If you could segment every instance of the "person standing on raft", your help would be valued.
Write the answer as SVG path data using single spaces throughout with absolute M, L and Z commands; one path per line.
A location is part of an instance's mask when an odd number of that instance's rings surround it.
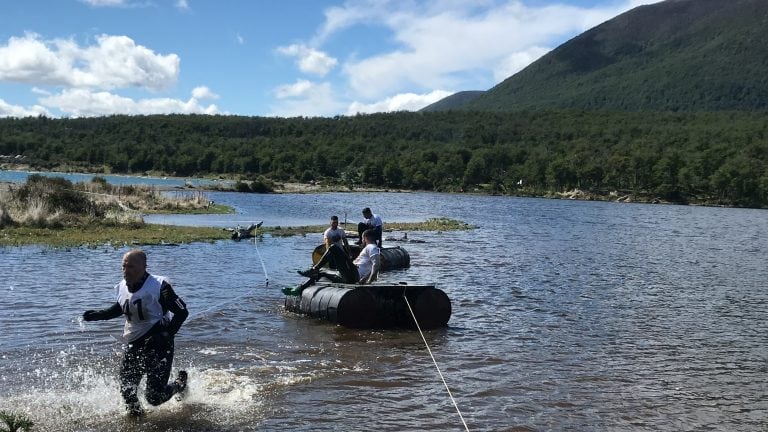
M 155 276 L 147 273 L 147 256 L 142 250 L 134 249 L 124 254 L 122 261 L 123 280 L 115 286 L 116 294 L 116 301 L 111 307 L 101 310 L 88 310 L 83 315 L 84 321 L 108 320 L 125 315 L 124 335 L 125 343 L 120 375 L 121 393 L 130 415 L 140 416 L 144 413 L 138 398 L 138 387 L 143 375 L 147 376 L 145 398 L 151 404 L 157 406 L 167 401 L 174 395 L 182 392 L 186 389 L 188 376 L 186 371 L 181 370 L 173 383 L 169 382 L 174 353 L 174 337 L 189 314 L 185 304 L 176 294 L 167 280 L 161 276 Z

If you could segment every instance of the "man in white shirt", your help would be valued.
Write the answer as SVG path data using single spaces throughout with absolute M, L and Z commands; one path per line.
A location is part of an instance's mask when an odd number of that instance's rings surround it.
M 382 241 L 383 221 L 379 215 L 373 214 L 370 208 L 368 206 L 362 210 L 362 215 L 366 219 L 358 224 L 358 233 L 359 237 L 358 244 L 362 243 L 364 231 L 369 229 L 373 230 L 374 236 L 374 240 L 381 249 Z
M 325 247 L 327 251 L 333 243 L 341 248 L 349 255 L 349 245 L 346 236 L 345 230 L 338 227 L 339 221 L 337 215 L 332 215 L 330 222 L 330 227 L 326 229 L 323 235 Z
M 367 230 L 363 232 L 364 248 L 353 262 L 358 271 L 358 284 L 369 284 L 376 280 L 379 271 L 381 266 L 380 259 L 380 250 L 375 241 L 375 232 L 372 230 Z
M 180 370 L 175 381 L 169 383 L 174 353 L 174 338 L 188 315 L 186 305 L 174 291 L 165 277 L 152 275 L 147 272 L 147 256 L 142 250 L 134 249 L 124 253 L 122 261 L 123 280 L 115 286 L 116 300 L 111 307 L 101 310 L 88 310 L 83 315 L 83 321 L 107 320 L 125 316 L 124 334 L 125 344 L 120 375 L 120 383 L 121 393 L 131 415 L 140 417 L 144 413 L 138 398 L 138 388 L 143 376 L 146 375 L 146 400 L 153 405 L 159 405 L 167 401 L 175 394 L 185 392 L 188 376 L 185 370 Z
M 335 243 L 326 251 L 318 262 L 310 269 L 297 272 L 301 275 L 309 278 L 306 282 L 294 288 L 287 288 L 282 291 L 287 295 L 300 295 L 302 290 L 317 281 L 320 277 L 324 276 L 335 282 L 351 284 L 370 284 L 376 280 L 381 267 L 380 250 L 376 244 L 374 230 L 366 230 L 363 234 L 364 248 L 353 262 Z M 320 270 L 327 262 L 338 270 L 339 274 L 325 273 Z

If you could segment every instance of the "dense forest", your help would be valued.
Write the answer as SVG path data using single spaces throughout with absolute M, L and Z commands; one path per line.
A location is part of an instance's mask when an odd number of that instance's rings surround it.
M 354 187 L 364 186 L 443 191 L 473 191 L 521 195 L 539 195 L 578 188 L 604 194 L 609 192 L 651 194 L 665 200 L 768 208 L 768 114 L 763 112 L 649 113 L 564 111 L 504 112 L 408 112 L 327 118 L 280 118 L 184 115 L 126 116 L 69 119 L 31 118 L 0 118 L 0 153 L 6 158 L 21 154 L 26 162 L 38 168 L 68 167 L 89 172 L 136 173 L 152 172 L 180 176 L 224 175 L 247 180 L 314 181 Z

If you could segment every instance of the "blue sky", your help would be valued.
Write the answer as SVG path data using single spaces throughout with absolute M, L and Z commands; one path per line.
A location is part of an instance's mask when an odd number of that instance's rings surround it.
M 19 0 L 0 3 L 0 117 L 48 116 L 53 117 L 81 117 L 123 114 L 191 113 L 257 116 L 328 116 L 418 109 L 460 90 L 487 90 L 577 34 L 630 9 L 660 0 L 346 0 Z

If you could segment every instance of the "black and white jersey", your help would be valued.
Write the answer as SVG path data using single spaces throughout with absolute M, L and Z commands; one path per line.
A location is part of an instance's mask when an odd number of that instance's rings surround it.
M 166 279 L 160 276 L 148 275 L 141 289 L 135 292 L 130 292 L 124 279 L 115 288 L 118 302 L 126 319 L 123 336 L 126 342 L 133 342 L 145 335 L 159 322 L 165 318 L 170 319 L 170 314 L 163 310 L 161 302 L 161 288 Z

